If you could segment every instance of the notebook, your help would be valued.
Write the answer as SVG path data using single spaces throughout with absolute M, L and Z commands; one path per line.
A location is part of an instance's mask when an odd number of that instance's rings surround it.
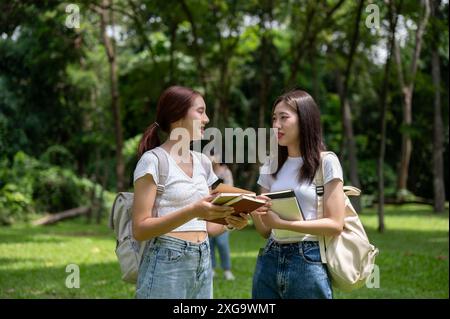
M 278 215 L 284 220 L 294 221 L 298 221 L 305 220 L 303 213 L 293 190 L 286 190 L 282 191 L 260 194 L 271 198 L 272 202 L 271 210 Z M 276 229 L 272 229 L 273 233 L 275 239 L 279 241 L 284 241 L 297 239 L 303 237 L 305 234 L 293 231 Z

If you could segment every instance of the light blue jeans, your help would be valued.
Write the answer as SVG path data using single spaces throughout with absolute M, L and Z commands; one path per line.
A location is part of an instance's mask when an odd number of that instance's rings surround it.
M 331 282 L 325 265 L 321 263 L 319 243 L 312 240 L 289 244 L 281 244 L 276 242 L 270 237 L 264 249 L 260 250 L 253 279 L 252 298 L 257 299 L 332 299 L 332 291 Z
M 218 236 L 209 238 L 211 257 L 211 262 L 213 270 L 216 267 L 215 248 L 217 246 L 220 256 L 221 266 L 223 270 L 230 270 L 231 268 L 230 252 L 229 239 L 229 234 L 227 231 L 222 234 Z
M 136 298 L 143 299 L 212 299 L 212 273 L 210 261 L 210 252 L 208 239 L 201 243 L 195 243 L 168 236 L 161 236 L 148 241 L 140 265 L 136 289 Z

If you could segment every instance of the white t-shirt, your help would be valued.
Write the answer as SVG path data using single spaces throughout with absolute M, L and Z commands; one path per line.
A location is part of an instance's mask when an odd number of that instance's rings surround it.
M 197 152 L 191 151 L 193 162 L 193 174 L 191 179 L 178 165 L 172 157 L 164 150 L 165 153 L 168 158 L 169 168 L 164 191 L 161 195 L 156 197 L 156 203 L 158 210 L 158 216 L 163 216 L 172 213 L 189 205 L 209 195 L 209 187 L 218 179 L 212 169 L 211 161 L 203 154 Z M 137 164 L 134 173 L 134 182 L 145 175 L 150 174 L 157 185 L 159 181 L 158 160 L 154 154 L 149 151 L 143 154 Z M 206 221 L 195 218 L 173 230 L 173 232 L 188 231 L 206 231 Z M 200 156 L 207 164 L 207 172 L 200 161 Z
M 317 200 L 316 189 L 314 183 L 310 183 L 303 181 L 300 184 L 298 177 L 300 173 L 300 169 L 303 164 L 303 157 L 288 157 L 286 161 L 278 172 L 276 180 L 271 174 L 260 174 L 257 183 L 264 188 L 269 190 L 269 192 L 273 192 L 291 189 L 295 192 L 297 199 L 306 220 L 310 220 L 317 219 Z M 333 180 L 336 179 L 343 181 L 343 172 L 338 158 L 334 153 L 329 153 L 323 158 L 324 178 L 324 185 Z M 307 234 L 307 235 L 302 237 L 301 240 L 317 240 L 316 236 Z M 265 162 L 264 166 L 269 165 L 269 162 Z M 261 170 L 269 168 L 262 167 Z

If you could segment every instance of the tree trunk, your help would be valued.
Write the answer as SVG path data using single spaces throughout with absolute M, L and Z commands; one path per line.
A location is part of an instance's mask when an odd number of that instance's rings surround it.
M 339 0 L 335 5 L 327 10 L 325 17 L 317 27 L 311 30 L 316 14 L 317 10 L 326 10 L 326 8 L 317 8 L 318 3 L 312 0 L 312 7 L 307 7 L 307 19 L 308 23 L 306 25 L 302 36 L 292 48 L 291 53 L 293 57 L 293 61 L 291 65 L 291 71 L 285 86 L 292 87 L 296 85 L 296 80 L 301 62 L 306 52 L 313 48 L 316 38 L 321 31 L 326 29 L 333 24 L 333 16 L 346 0 Z M 292 21 L 297 21 L 297 16 L 292 16 Z
M 359 188 L 360 184 L 358 172 L 358 166 L 356 145 L 353 130 L 351 108 L 348 100 L 345 96 L 343 99 L 343 110 L 342 115 L 344 134 L 344 138 L 346 141 L 346 147 L 348 155 L 349 165 L 349 169 L 350 173 L 349 175 L 352 185 Z
M 197 32 L 197 26 L 193 17 L 191 10 L 185 0 L 181 0 L 180 3 L 182 7 L 183 12 L 185 13 L 188 20 L 191 26 L 191 30 L 193 38 L 194 38 L 193 43 L 194 55 L 198 70 L 200 80 L 202 85 L 204 89 L 204 96 L 207 101 L 208 89 L 207 73 L 205 68 L 203 64 L 203 60 L 202 49 L 199 44 L 199 38 Z
M 381 110 L 380 123 L 381 130 L 380 137 L 380 148 L 377 166 L 378 186 L 378 230 L 381 234 L 385 231 L 384 212 L 385 197 L 384 194 L 384 164 L 386 144 L 386 127 L 387 99 L 389 89 L 388 85 L 390 76 L 391 63 L 395 40 L 395 32 L 398 19 L 399 9 L 394 17 L 393 1 L 389 1 L 389 11 L 388 11 L 390 27 L 390 35 L 387 48 L 388 50 L 388 55 L 386 60 L 380 96 L 380 106 Z M 402 7 L 402 0 L 399 6 Z
M 320 105 L 319 98 L 320 92 L 319 73 L 318 75 L 317 61 L 316 54 L 318 54 L 318 50 L 314 48 L 311 48 L 310 59 L 311 63 L 312 75 L 313 95 L 313 97 L 317 104 Z
M 401 157 L 397 185 L 397 196 L 399 201 L 403 200 L 407 189 L 409 165 L 412 151 L 412 143 L 409 130 L 412 124 L 412 99 L 414 91 L 414 84 L 417 71 L 419 58 L 420 56 L 424 32 L 427 24 L 430 12 L 430 0 L 424 0 L 425 10 L 423 16 L 419 22 L 415 37 L 415 46 L 413 52 L 412 61 L 409 70 L 409 76 L 407 81 L 404 76 L 400 51 L 398 44 L 395 47 L 395 54 L 398 67 L 399 83 L 402 90 L 403 102 L 403 126 L 405 130 L 402 133 Z
M 431 61 L 432 65 L 432 74 L 434 90 L 434 106 L 433 145 L 433 175 L 434 197 L 434 211 L 440 213 L 444 211 L 445 207 L 445 191 L 444 178 L 443 155 L 443 139 L 444 133 L 443 129 L 441 105 L 440 60 L 438 49 L 438 31 L 434 28 L 434 38 L 432 52 L 432 57 Z M 441 1 L 432 2 L 431 14 L 436 20 L 436 12 Z
M 118 84 L 117 65 L 114 41 L 107 36 L 106 29 L 107 24 L 114 25 L 113 14 L 111 9 L 108 13 L 107 8 L 111 6 L 109 0 L 103 0 L 100 17 L 102 37 L 108 59 L 110 70 L 110 81 L 111 103 L 111 107 L 113 115 L 116 145 L 115 149 L 116 151 L 116 168 L 117 184 L 116 182 L 117 191 L 124 191 L 124 178 L 125 166 L 122 153 L 123 145 L 123 137 L 120 113 Z
M 271 84 L 271 80 L 269 72 L 270 70 L 269 54 L 270 54 L 269 48 L 272 40 L 271 34 L 267 32 L 266 25 L 271 25 L 273 18 L 273 1 L 268 1 L 264 11 L 260 15 L 260 27 L 262 31 L 260 48 L 261 68 L 261 73 L 259 94 L 257 128 L 265 128 L 265 117 L 266 111 L 269 106 L 269 93 Z M 257 177 L 259 174 L 259 168 L 261 163 L 258 162 L 258 155 L 257 157 L 257 162 L 251 165 L 249 176 L 247 182 L 246 189 L 251 189 L 256 183 Z M 257 138 L 259 139 L 259 134 L 257 134 Z
M 75 208 L 60 212 L 46 216 L 37 220 L 33 222 L 33 225 L 39 226 L 42 225 L 48 225 L 56 223 L 63 220 L 72 218 L 89 213 L 90 209 L 91 208 L 87 206 L 83 206 L 81 207 Z
M 364 0 L 360 0 L 358 5 L 354 29 L 351 41 L 349 54 L 347 58 L 347 63 L 344 78 L 342 79 L 338 79 L 338 87 L 341 104 L 342 125 L 344 136 L 344 141 L 342 145 L 347 152 L 349 164 L 349 174 L 350 180 L 353 186 L 360 188 L 360 184 L 358 172 L 358 166 L 356 145 L 354 137 L 352 121 L 352 116 L 350 104 L 348 97 L 348 89 L 352 66 L 357 46 L 359 42 L 359 27 L 363 8 Z M 354 202 L 355 209 L 360 211 L 361 207 L 359 197 Z M 338 71 L 338 78 L 340 78 L 339 73 Z
M 408 87 L 404 87 L 402 91 L 403 91 L 403 127 L 407 130 L 402 135 L 401 156 L 399 173 L 398 180 L 398 188 L 401 199 L 402 196 L 407 189 L 407 186 L 409 166 L 412 150 L 412 143 L 410 135 L 409 130 L 412 124 L 412 88 Z
M 176 83 L 175 70 L 175 48 L 176 36 L 178 25 L 177 23 L 172 23 L 170 27 L 170 50 L 169 71 L 169 83 L 172 85 Z

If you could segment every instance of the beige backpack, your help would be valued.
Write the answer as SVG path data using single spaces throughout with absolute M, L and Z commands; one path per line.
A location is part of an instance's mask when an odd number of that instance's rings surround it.
M 322 262 L 326 264 L 330 275 L 333 287 L 346 291 L 348 291 L 362 287 L 372 273 L 375 263 L 375 258 L 378 254 L 379 250 L 369 242 L 367 235 L 357 213 L 349 200 L 348 196 L 359 196 L 361 192 L 358 188 L 348 186 L 344 186 L 345 202 L 345 210 L 344 229 L 340 235 L 331 237 L 327 236 L 319 237 L 320 250 Z M 316 185 L 318 218 L 323 218 L 324 214 L 323 209 L 323 196 L 324 192 L 323 175 L 323 157 L 333 152 L 323 152 L 321 155 L 321 162 L 314 179 L 314 184 Z
M 146 244 L 146 241 L 140 242 L 134 239 L 132 229 L 132 211 L 134 194 L 130 192 L 119 192 L 116 197 L 113 204 L 110 216 L 110 228 L 114 231 L 116 239 L 116 247 L 115 252 L 119 262 L 123 280 L 130 283 L 136 283 L 138 274 L 139 267 Z M 152 213 L 153 218 L 157 216 L 158 197 L 164 192 L 164 187 L 168 174 L 168 158 L 160 148 L 155 148 L 150 151 L 158 157 L 159 183 L 157 186 L 157 196 Z

